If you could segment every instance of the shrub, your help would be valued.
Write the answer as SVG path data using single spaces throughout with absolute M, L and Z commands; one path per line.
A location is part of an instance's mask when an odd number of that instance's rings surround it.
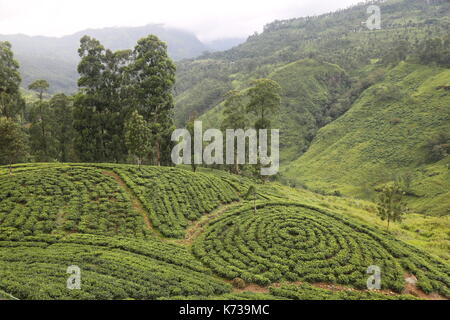
M 238 289 L 244 289 L 246 286 L 246 284 L 244 280 L 240 278 L 234 278 L 232 282 L 233 286 L 234 287 Z

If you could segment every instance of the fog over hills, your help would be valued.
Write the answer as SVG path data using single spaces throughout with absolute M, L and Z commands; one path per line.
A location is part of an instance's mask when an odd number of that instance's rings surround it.
M 23 87 L 27 87 L 31 82 L 37 79 L 47 79 L 51 85 L 50 93 L 59 92 L 72 93 L 76 88 L 76 83 L 78 76 L 77 70 L 79 39 L 85 35 L 89 35 L 97 39 L 107 48 L 114 50 L 133 48 L 137 40 L 150 34 L 154 34 L 167 43 L 169 54 L 174 60 L 178 60 L 197 57 L 204 52 L 228 49 L 246 40 L 244 39 L 227 39 L 219 40 L 208 43 L 203 43 L 192 33 L 178 29 L 167 27 L 161 24 L 151 24 L 141 27 L 116 27 L 97 29 L 88 29 L 71 35 L 60 37 L 30 36 L 21 34 L 15 35 L 0 35 L 0 41 L 10 41 L 15 57 L 20 62 Z

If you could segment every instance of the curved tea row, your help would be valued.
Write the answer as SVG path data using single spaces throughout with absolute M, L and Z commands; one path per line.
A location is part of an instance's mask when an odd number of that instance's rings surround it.
M 140 168 L 127 166 L 113 168 L 138 197 L 146 210 L 153 225 L 163 236 L 174 238 L 182 238 L 190 221 L 198 220 L 203 215 L 211 212 L 219 206 L 239 199 L 238 193 L 231 184 L 216 176 L 200 173 L 195 173 L 185 170 L 173 168 L 144 167 Z
M 16 170 L 13 176 L 5 175 L 0 176 L 0 228 L 13 228 L 21 231 L 25 235 L 35 235 L 53 233 L 83 233 L 107 235 L 115 235 L 119 234 L 134 237 L 145 237 L 144 218 L 132 208 L 129 196 L 111 177 L 104 175 L 100 169 L 89 167 L 59 166 L 36 169 L 25 167 L 21 170 Z
M 426 292 L 436 291 L 449 296 L 450 278 L 450 269 L 444 264 L 386 234 L 363 226 L 339 216 L 310 207 L 288 203 L 260 205 L 256 214 L 252 208 L 242 208 L 229 213 L 213 222 L 204 234 L 199 237 L 193 247 L 194 254 L 198 256 L 204 264 L 210 267 L 217 273 L 229 279 L 239 277 L 249 282 L 264 285 L 281 281 L 328 282 L 354 286 L 362 289 L 366 288 L 368 279 L 367 268 L 372 265 L 380 266 L 382 274 L 382 288 L 399 292 L 404 288 L 404 272 L 411 272 L 419 278 L 419 286 Z
M 156 239 L 141 240 L 90 235 L 73 234 L 65 237 L 54 236 L 24 237 L 16 233 L 1 233 L 0 238 L 0 291 L 6 292 L 20 299 L 129 299 L 154 299 L 179 295 L 218 295 L 230 292 L 230 285 L 214 278 L 209 270 L 203 266 L 185 249 L 178 246 L 168 244 Z M 67 290 L 68 277 L 67 268 L 74 265 L 80 268 L 81 290 Z

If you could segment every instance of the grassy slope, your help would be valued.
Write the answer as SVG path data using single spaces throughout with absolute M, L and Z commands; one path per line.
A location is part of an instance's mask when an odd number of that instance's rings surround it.
M 363 196 L 372 189 L 384 183 L 409 172 L 413 172 L 412 192 L 417 196 L 409 198 L 412 207 L 415 211 L 431 214 L 450 214 L 450 171 L 448 170 L 449 158 L 432 165 L 427 164 L 427 153 L 424 147 L 427 141 L 437 133 L 450 131 L 450 94 L 439 86 L 450 84 L 450 70 L 416 65 L 407 63 L 402 63 L 389 73 L 384 81 L 375 85 L 367 90 L 345 115 L 320 130 L 309 150 L 301 157 L 283 170 L 284 175 L 312 189 L 332 192 L 337 190 L 345 194 Z M 389 88 L 393 88 L 394 96 L 384 98 Z
M 345 90 L 348 78 L 344 70 L 336 65 L 325 63 L 321 63 L 311 59 L 304 59 L 286 65 L 275 70 L 267 77 L 278 82 L 282 89 L 282 102 L 280 114 L 273 116 L 272 128 L 280 128 L 281 140 L 281 162 L 293 161 L 308 148 L 309 143 L 307 137 L 315 134 L 316 122 L 325 112 L 328 105 L 338 97 L 336 96 Z M 223 117 L 223 106 L 219 105 L 209 111 L 201 117 L 205 128 L 213 127 L 220 128 Z

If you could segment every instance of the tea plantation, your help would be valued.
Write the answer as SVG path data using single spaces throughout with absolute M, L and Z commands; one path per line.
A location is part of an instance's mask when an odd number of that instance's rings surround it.
M 222 204 L 230 203 L 239 199 L 238 193 L 230 184 L 223 180 L 214 176 L 201 173 L 195 174 L 189 171 L 172 168 L 160 168 L 150 167 L 142 168 L 129 167 L 114 169 L 138 197 L 143 204 L 148 213 L 154 227 L 166 237 L 182 238 L 190 221 L 194 221 L 198 219 L 203 215 L 209 213 Z
M 239 277 L 250 283 L 257 283 L 264 286 L 275 282 L 284 281 L 327 282 L 353 286 L 364 290 L 367 284 L 367 268 L 372 265 L 380 266 L 383 275 L 382 288 L 401 292 L 404 287 L 403 273 L 410 272 L 416 274 L 420 280 L 418 285 L 425 292 L 437 291 L 445 295 L 450 295 L 450 267 L 411 247 L 396 240 L 388 235 L 323 210 L 294 203 L 269 203 L 260 205 L 256 214 L 251 207 L 242 207 L 221 217 L 212 223 L 209 228 L 194 245 L 194 252 L 204 264 L 212 268 L 215 272 L 228 279 Z
M 426 293 L 434 292 L 450 298 L 450 269 L 447 263 L 396 239 L 392 235 L 338 213 L 306 205 L 310 201 L 301 201 L 305 194 L 270 183 L 259 185 L 255 212 L 253 202 L 241 198 L 254 181 L 222 172 L 204 169 L 196 173 L 181 168 L 139 167 L 128 165 L 100 164 L 30 164 L 13 166 L 13 175 L 9 175 L 7 167 L 0 167 L 0 299 L 222 299 L 229 300 L 252 299 L 409 299 L 414 297 L 400 295 L 405 285 L 404 274 L 414 274 L 419 280 L 417 286 Z M 367 268 L 372 264 L 382 268 L 382 288 L 399 293 L 395 295 L 366 292 Z M 81 271 L 81 290 L 67 289 L 68 266 L 78 266 Z M 352 289 L 336 292 L 313 286 L 320 282 L 339 284 Z M 184 241 L 188 229 L 195 228 L 198 221 L 202 222 L 191 241 Z M 231 283 L 237 277 L 247 282 L 242 290 L 234 289 Z M 245 292 L 248 284 L 259 287 L 262 291 Z

